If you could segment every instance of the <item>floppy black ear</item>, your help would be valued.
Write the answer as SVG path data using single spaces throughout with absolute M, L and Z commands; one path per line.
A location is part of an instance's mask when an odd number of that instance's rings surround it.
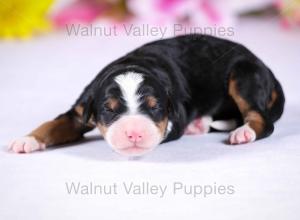
M 168 100 L 168 117 L 170 122 L 172 122 L 172 127 L 171 131 L 167 136 L 167 138 L 162 142 L 165 142 L 178 139 L 180 137 L 183 135 L 186 124 L 186 113 L 183 104 L 179 102 L 174 101 L 174 99 L 170 98 Z
M 169 99 L 169 103 L 168 110 L 169 114 L 174 120 L 179 122 L 181 124 L 185 124 L 186 122 L 186 113 L 185 109 L 183 105 L 183 103 L 176 101 L 174 102 L 173 100 Z
M 90 97 L 85 104 L 84 102 L 83 105 L 83 123 L 87 124 L 92 116 L 93 112 L 93 99 Z

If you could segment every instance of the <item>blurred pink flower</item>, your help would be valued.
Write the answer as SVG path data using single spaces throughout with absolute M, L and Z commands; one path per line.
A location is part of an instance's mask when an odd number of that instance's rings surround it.
M 226 4 L 227 0 L 155 0 L 151 1 L 147 0 L 129 0 L 127 1 L 129 12 L 130 10 L 137 19 L 150 23 L 162 25 L 172 23 L 185 23 L 191 25 L 218 25 L 231 24 L 232 18 L 231 12 L 229 8 Z
M 281 26 L 287 29 L 291 28 L 293 26 L 300 25 L 300 0 L 276 0 L 275 3 L 280 12 L 281 17 Z
M 55 15 L 54 14 L 53 20 L 56 26 L 61 27 L 65 26 L 66 24 L 75 23 L 90 23 L 92 22 L 100 15 L 106 10 L 106 4 L 96 0 L 77 0 L 77 1 L 65 8 L 60 11 Z

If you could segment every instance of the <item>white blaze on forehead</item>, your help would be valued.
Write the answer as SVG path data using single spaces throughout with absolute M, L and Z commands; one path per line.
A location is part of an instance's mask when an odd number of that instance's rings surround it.
M 119 85 L 124 99 L 125 99 L 127 106 L 129 110 L 129 114 L 134 114 L 138 112 L 139 102 L 139 96 L 137 93 L 138 89 L 140 85 L 143 80 L 143 78 L 141 74 L 131 72 L 127 72 L 129 73 L 122 74 L 116 77 L 115 80 L 118 85 Z

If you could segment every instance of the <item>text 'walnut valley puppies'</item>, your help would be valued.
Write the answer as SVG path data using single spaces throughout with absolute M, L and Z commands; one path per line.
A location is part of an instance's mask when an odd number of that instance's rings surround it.
M 232 131 L 229 136 L 229 144 L 241 144 L 251 142 L 271 135 L 274 128 L 273 124 L 283 114 L 284 98 L 281 86 L 267 66 L 244 46 L 228 41 L 205 35 L 189 35 L 149 43 L 131 52 L 106 66 L 86 88 L 70 110 L 53 120 L 43 124 L 25 137 L 17 139 L 10 144 L 9 148 L 16 153 L 26 153 L 47 148 L 49 146 L 63 144 L 77 141 L 82 138 L 85 133 L 97 127 L 112 149 L 121 154 L 129 156 L 139 156 L 152 150 L 160 143 L 178 139 L 184 134 L 199 134 L 208 133 L 211 129 Z

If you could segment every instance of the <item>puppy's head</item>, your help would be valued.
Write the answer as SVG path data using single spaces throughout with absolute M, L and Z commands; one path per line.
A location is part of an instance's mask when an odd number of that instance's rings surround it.
M 102 134 L 113 150 L 121 154 L 129 156 L 139 156 L 153 150 L 165 137 L 170 129 L 171 125 L 168 119 L 168 100 L 165 88 L 160 83 L 157 79 L 141 74 L 133 72 L 126 72 L 106 79 L 96 93 L 93 103 L 93 112 L 97 126 Z

